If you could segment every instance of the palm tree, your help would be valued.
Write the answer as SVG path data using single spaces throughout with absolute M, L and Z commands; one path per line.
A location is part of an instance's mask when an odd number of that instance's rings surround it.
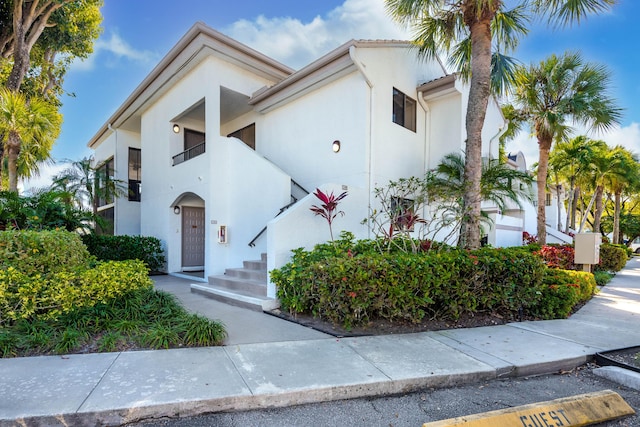
M 411 25 L 415 32 L 415 42 L 421 54 L 427 57 L 435 57 L 442 52 L 449 56 L 454 69 L 470 80 L 468 103 L 466 117 L 466 134 L 464 187 L 464 215 L 461 231 L 461 246 L 472 249 L 480 246 L 480 192 L 482 140 L 481 135 L 492 84 L 494 88 L 511 81 L 509 70 L 514 62 L 500 53 L 508 53 L 517 47 L 519 38 L 526 34 L 527 30 L 524 24 L 531 15 L 548 17 L 550 23 L 562 25 L 577 22 L 588 14 L 607 11 L 617 0 L 576 0 L 568 2 L 560 2 L 556 0 L 520 0 L 512 10 L 504 11 L 504 0 L 386 0 L 387 10 L 398 22 Z M 492 74 L 492 65 L 495 70 Z M 494 49 L 492 41 L 496 44 Z
M 615 152 L 614 159 L 614 168 L 617 173 L 610 175 L 607 179 L 607 187 L 614 193 L 614 209 L 613 232 L 613 243 L 617 244 L 621 243 L 620 236 L 620 223 L 622 206 L 621 201 L 623 192 L 629 189 L 634 189 L 636 192 L 640 187 L 640 167 L 637 156 L 620 146 L 616 146 L 613 150 Z
M 497 159 L 491 159 L 482 163 L 481 188 L 480 194 L 483 200 L 493 203 L 499 210 L 504 211 L 508 209 L 510 204 L 514 203 L 522 210 L 522 201 L 534 201 L 531 189 L 533 178 L 529 173 L 511 168 Z M 425 187 L 429 201 L 438 203 L 443 217 L 461 219 L 463 214 L 463 202 L 465 159 L 461 154 L 452 153 L 445 156 L 433 172 L 427 173 Z
M 127 194 L 128 189 L 124 182 L 105 176 L 103 169 L 94 167 L 94 162 L 93 157 L 86 157 L 76 161 L 69 161 L 70 166 L 52 179 L 52 189 L 65 192 L 67 195 L 67 200 L 69 204 L 75 204 L 76 207 L 82 209 L 90 208 L 95 216 L 97 216 L 98 199 L 110 199 L 113 197 L 121 197 Z
M 605 130 L 620 122 L 621 109 L 616 106 L 614 100 L 608 97 L 606 92 L 609 84 L 609 74 L 604 66 L 584 63 L 579 54 L 567 53 L 560 57 L 553 55 L 537 65 L 526 67 L 518 67 L 513 97 L 518 116 L 529 124 L 537 138 L 539 149 L 539 157 L 537 174 L 538 196 L 538 205 L 537 232 L 539 241 L 544 244 L 546 239 L 545 190 L 550 149 L 554 140 L 566 140 L 571 129 L 566 122 L 571 121 L 598 130 Z
M 570 228 L 575 230 L 577 200 L 578 202 L 581 190 L 580 185 L 582 178 L 588 170 L 593 154 L 594 146 L 589 138 L 585 136 L 579 136 L 568 141 L 560 141 L 555 145 L 550 153 L 549 162 L 549 168 L 557 170 L 560 175 L 568 182 L 568 200 L 564 233 L 568 233 Z
M 35 149 L 31 149 L 26 153 L 35 154 L 39 158 L 44 150 L 47 154 L 59 133 L 62 120 L 60 115 L 52 104 L 35 97 L 29 99 L 19 92 L 13 92 L 5 88 L 0 88 L 0 134 L 3 138 L 0 142 L 4 148 L 3 152 L 8 158 L 9 191 L 17 192 L 19 169 L 19 157 L 23 146 L 28 145 L 32 148 L 39 147 Z M 27 166 L 32 159 L 27 159 L 27 163 L 22 163 Z M 23 171 L 27 176 L 30 172 Z
M 582 232 L 584 228 L 592 208 L 595 203 L 595 210 L 593 213 L 593 223 L 592 232 L 600 232 L 600 224 L 603 211 L 603 200 L 605 184 L 607 178 L 617 173 L 614 167 L 615 161 L 615 156 L 611 149 L 608 147 L 604 141 L 593 141 L 594 147 L 590 161 L 589 167 L 585 171 L 590 178 L 587 182 L 588 187 L 593 191 L 590 201 L 588 205 L 583 212 L 580 226 L 577 232 Z

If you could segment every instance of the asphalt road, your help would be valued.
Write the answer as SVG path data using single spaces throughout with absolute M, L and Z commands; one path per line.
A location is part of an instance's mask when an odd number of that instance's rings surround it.
M 638 413 L 634 416 L 601 424 L 599 426 L 640 427 L 640 391 L 629 389 L 594 375 L 590 365 L 565 373 L 536 377 L 498 380 L 445 389 L 426 389 L 412 394 L 375 398 L 366 398 L 322 403 L 293 407 L 269 409 L 232 413 L 220 413 L 188 418 L 149 421 L 132 425 L 143 427 L 155 426 L 174 427 L 279 426 L 382 426 L 386 427 L 419 426 L 426 422 L 500 409 L 608 389 L 617 392 Z

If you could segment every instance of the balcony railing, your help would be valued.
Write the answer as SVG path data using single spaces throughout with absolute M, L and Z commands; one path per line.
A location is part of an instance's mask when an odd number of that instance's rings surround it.
M 173 162 L 172 165 L 175 166 L 179 164 L 189 160 L 204 153 L 205 153 L 205 142 L 203 142 L 190 148 L 172 157 Z

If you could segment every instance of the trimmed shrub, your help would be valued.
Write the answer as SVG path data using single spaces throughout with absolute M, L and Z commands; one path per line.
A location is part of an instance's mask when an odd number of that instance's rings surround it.
M 150 271 L 157 272 L 164 270 L 165 258 L 160 240 L 154 237 L 121 235 L 117 236 L 89 234 L 82 236 L 82 240 L 87 247 L 88 251 L 99 260 L 104 261 L 118 261 L 138 259 L 144 262 L 147 267 Z
M 600 259 L 599 264 L 595 266 L 595 269 L 601 271 L 618 272 L 625 266 L 628 259 L 626 247 L 623 245 L 601 244 L 599 253 Z
M 98 303 L 105 303 L 134 290 L 151 288 L 153 284 L 143 263 L 137 260 L 99 263 L 95 268 L 75 271 L 59 271 L 46 275 L 35 274 L 31 276 L 13 267 L 9 267 L 0 271 L 0 326 L 11 323 L 19 319 L 55 319 L 62 315 L 83 307 L 91 307 Z
M 596 291 L 596 282 L 594 277 L 591 273 L 579 271 L 556 269 L 546 269 L 543 279 L 542 296 L 537 305 L 532 308 L 532 314 L 543 319 L 566 318 L 576 304 L 588 301 Z
M 348 327 L 375 319 L 401 320 L 419 322 L 426 316 L 448 319 L 458 319 L 462 313 L 487 310 L 513 317 L 520 308 L 535 305 L 538 299 L 544 265 L 541 259 L 522 249 L 483 249 L 471 252 L 454 249 L 443 251 L 430 251 L 412 254 L 402 252 L 382 253 L 362 249 L 369 248 L 368 243 L 358 242 L 350 246 L 344 241 L 336 241 L 337 245 L 329 244 L 318 245 L 312 252 L 296 248 L 291 262 L 271 273 L 271 278 L 278 288 L 278 296 L 284 308 L 297 313 L 306 312 Z M 355 247 L 364 252 L 357 253 Z
M 526 308 L 535 304 L 537 300 L 545 266 L 541 259 L 525 249 L 517 248 L 485 248 L 471 252 L 469 256 L 472 260 L 473 270 L 463 273 L 463 278 L 471 278 L 474 285 L 472 294 L 467 299 L 477 301 L 478 306 L 472 311 L 481 310 L 487 310 L 508 315 L 515 313 L 521 308 Z
M 597 286 L 601 287 L 604 286 L 610 282 L 614 275 L 615 274 L 605 271 L 601 271 L 596 269 L 593 274 L 596 282 Z
M 60 272 L 86 268 L 90 265 L 92 258 L 78 235 L 70 232 L 57 230 L 49 231 L 10 231 L 0 231 L 0 269 L 7 269 L 11 267 L 17 271 L 27 276 L 54 274 Z

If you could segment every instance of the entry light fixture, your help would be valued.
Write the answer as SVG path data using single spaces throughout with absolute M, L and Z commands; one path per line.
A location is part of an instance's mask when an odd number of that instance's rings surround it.
M 174 124 L 173 127 L 173 132 L 175 133 L 179 133 L 180 131 L 180 126 L 178 124 Z
M 332 149 L 334 153 L 338 153 L 340 151 L 341 147 L 341 142 L 338 140 L 334 140 L 332 144 Z
M 181 210 L 180 206 L 175 206 L 173 210 L 174 214 L 179 215 L 181 211 Z

